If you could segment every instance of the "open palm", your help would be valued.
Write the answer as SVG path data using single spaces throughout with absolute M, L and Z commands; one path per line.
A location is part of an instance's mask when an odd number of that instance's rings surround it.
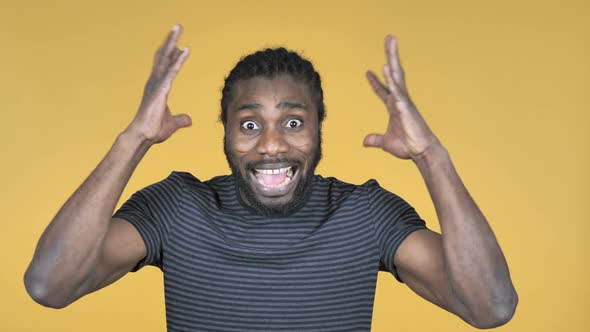
M 190 126 L 191 124 L 191 118 L 186 114 L 172 115 L 167 103 L 172 84 L 180 70 L 189 53 L 189 49 L 186 47 L 181 50 L 176 45 L 182 30 L 181 25 L 175 25 L 173 29 L 162 44 L 155 55 L 153 68 L 144 90 L 144 94 L 138 111 L 134 119 L 130 124 L 129 129 L 137 133 L 152 143 L 159 143 L 164 141 L 180 128 Z
M 387 63 L 383 68 L 386 85 L 382 84 L 373 72 L 367 71 L 367 79 L 375 92 L 385 104 L 389 114 L 389 119 L 386 131 L 382 134 L 369 134 L 364 139 L 364 145 L 370 147 L 379 147 L 399 158 L 406 159 L 416 159 L 431 147 L 439 143 L 437 138 L 430 129 L 418 111 L 408 95 L 404 73 L 399 60 L 397 41 L 393 36 L 387 36 L 385 42 Z

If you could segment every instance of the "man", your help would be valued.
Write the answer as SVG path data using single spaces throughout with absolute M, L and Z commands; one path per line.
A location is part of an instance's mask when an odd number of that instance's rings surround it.
M 223 91 L 221 119 L 225 130 L 224 148 L 233 175 L 216 177 L 203 183 L 188 173 L 173 172 L 169 177 L 136 193 L 111 217 L 116 204 L 132 172 L 149 148 L 168 139 L 177 129 L 192 125 L 188 115 L 172 115 L 166 103 L 171 86 L 190 50 L 175 47 L 182 28 L 176 24 L 157 53 L 137 116 L 116 140 L 108 154 L 60 210 L 39 241 L 33 260 L 25 273 L 25 285 L 31 297 L 44 306 L 60 308 L 148 264 L 160 267 L 164 272 L 168 330 L 173 331 L 313 330 L 322 331 L 369 330 L 378 270 L 388 271 L 422 297 L 453 313 L 477 328 L 489 328 L 506 323 L 514 314 L 517 298 L 505 259 L 490 227 L 459 179 L 447 152 L 421 117 L 409 97 L 394 38 L 388 35 L 385 45 L 387 62 L 383 69 L 386 85 L 381 84 L 373 73 L 366 73 L 370 84 L 386 106 L 391 117 L 385 134 L 369 134 L 364 141 L 365 146 L 378 147 L 398 158 L 413 160 L 422 174 L 438 214 L 442 235 L 428 230 L 416 212 L 405 201 L 380 187 L 374 179 L 358 186 L 313 174 L 321 156 L 321 127 L 324 116 L 323 94 L 320 78 L 310 62 L 282 48 L 259 51 L 242 59 L 227 77 Z

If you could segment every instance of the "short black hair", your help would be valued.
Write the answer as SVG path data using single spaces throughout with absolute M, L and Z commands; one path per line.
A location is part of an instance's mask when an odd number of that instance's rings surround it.
M 267 48 L 256 52 L 243 57 L 234 67 L 226 78 L 222 91 L 220 119 L 225 128 L 227 121 L 227 108 L 232 99 L 233 87 L 236 82 L 256 77 L 272 78 L 284 74 L 289 75 L 293 78 L 308 85 L 317 109 L 318 117 L 320 128 L 325 116 L 325 109 L 320 75 L 314 68 L 312 63 L 295 52 L 280 47 L 275 49 Z

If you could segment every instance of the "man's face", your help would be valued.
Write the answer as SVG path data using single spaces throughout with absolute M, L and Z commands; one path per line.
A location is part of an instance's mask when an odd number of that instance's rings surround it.
M 224 148 L 233 175 L 237 179 L 242 198 L 262 215 L 286 215 L 301 204 L 310 187 L 314 171 L 321 157 L 321 141 L 317 110 L 307 85 L 294 79 L 288 75 L 281 75 L 274 78 L 257 77 L 239 81 L 234 85 L 233 98 L 228 106 Z

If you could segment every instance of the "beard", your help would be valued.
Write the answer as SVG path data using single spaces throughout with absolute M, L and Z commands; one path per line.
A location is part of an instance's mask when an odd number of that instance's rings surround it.
M 320 131 L 319 139 L 317 147 L 313 153 L 313 157 L 308 169 L 304 171 L 303 164 L 300 160 L 283 158 L 265 159 L 250 162 L 245 165 L 245 171 L 248 172 L 256 168 L 258 164 L 281 163 L 288 163 L 292 165 L 296 165 L 298 172 L 306 172 L 300 174 L 300 178 L 293 192 L 292 198 L 286 203 L 268 204 L 259 200 L 257 195 L 254 190 L 251 178 L 241 172 L 237 164 L 238 158 L 229 151 L 227 141 L 224 135 L 224 152 L 233 176 L 238 186 L 239 192 L 238 194 L 248 206 L 255 210 L 257 214 L 268 217 L 280 217 L 289 215 L 299 209 L 305 203 L 306 199 L 311 192 L 314 174 L 317 166 L 322 158 L 321 135 Z

